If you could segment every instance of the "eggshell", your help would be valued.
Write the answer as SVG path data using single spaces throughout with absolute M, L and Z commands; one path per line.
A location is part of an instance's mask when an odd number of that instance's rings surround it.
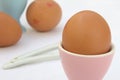
M 27 15 L 26 13 L 27 17 L 27 20 L 28 22 L 35 30 L 40 31 L 48 31 L 54 28 L 55 26 L 56 28 L 56 26 L 59 22 L 61 18 L 62 13 L 61 8 L 54 0 L 35 0 L 37 1 L 33 1 L 29 6 L 27 10 Z
M 71 17 L 67 23 L 66 23 L 63 33 L 62 40 L 62 44 L 63 48 L 67 50 L 68 51 L 73 52 L 79 54 L 92 55 L 101 54 L 105 53 L 109 51 L 111 46 L 111 34 L 110 29 L 107 23 L 103 17 L 97 13 L 93 11 L 88 10 L 84 10 L 84 11 L 79 12 Z
M 16 43 L 20 40 L 22 33 L 22 31 L 18 22 L 10 16 L 2 12 L 0 12 L 0 47 L 3 47 L 12 45 Z

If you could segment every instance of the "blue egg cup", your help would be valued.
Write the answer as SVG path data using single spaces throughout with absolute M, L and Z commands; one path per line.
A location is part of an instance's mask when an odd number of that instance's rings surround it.
M 27 2 L 27 0 L 0 0 L 0 11 L 3 12 L 7 13 L 8 14 L 14 18 L 17 20 L 15 21 L 18 21 L 21 26 L 21 27 L 24 33 L 26 31 L 25 27 L 21 24 L 20 19 L 21 16 L 26 6 Z

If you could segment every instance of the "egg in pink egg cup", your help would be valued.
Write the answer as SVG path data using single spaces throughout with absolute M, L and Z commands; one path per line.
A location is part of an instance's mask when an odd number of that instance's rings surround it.
M 91 55 L 86 55 L 73 53 L 68 51 L 63 48 L 61 44 L 59 46 L 59 51 L 61 59 L 62 64 L 65 72 L 68 78 L 68 80 L 103 80 L 104 76 L 105 76 L 109 68 L 113 58 L 114 52 L 114 47 L 112 44 L 111 49 L 109 52 L 103 54 Z

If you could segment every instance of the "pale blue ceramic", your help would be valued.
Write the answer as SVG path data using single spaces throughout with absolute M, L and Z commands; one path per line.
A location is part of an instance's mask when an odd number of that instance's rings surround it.
M 23 30 L 23 31 L 27 31 L 26 30 L 20 22 L 20 18 L 26 6 L 27 2 L 27 0 L 0 0 L 0 11 L 4 12 L 10 15 L 17 20 L 20 24 Z

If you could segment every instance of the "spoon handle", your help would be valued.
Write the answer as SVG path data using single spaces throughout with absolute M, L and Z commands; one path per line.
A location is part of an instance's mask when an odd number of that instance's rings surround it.
M 23 54 L 19 56 L 12 59 L 11 61 L 15 61 L 21 59 L 22 59 L 33 56 L 43 54 L 50 51 L 54 50 L 58 48 L 58 43 L 53 43 L 55 44 L 51 44 L 44 47 L 40 49 L 34 50 L 25 54 Z
M 27 59 L 23 59 L 16 61 L 10 62 L 4 65 L 3 64 L 3 69 L 9 69 L 23 65 L 32 63 L 37 62 L 41 62 L 53 60 L 59 59 L 59 55 L 56 51 L 56 53 L 52 53 L 51 55 L 42 55 L 31 57 L 25 58 Z

